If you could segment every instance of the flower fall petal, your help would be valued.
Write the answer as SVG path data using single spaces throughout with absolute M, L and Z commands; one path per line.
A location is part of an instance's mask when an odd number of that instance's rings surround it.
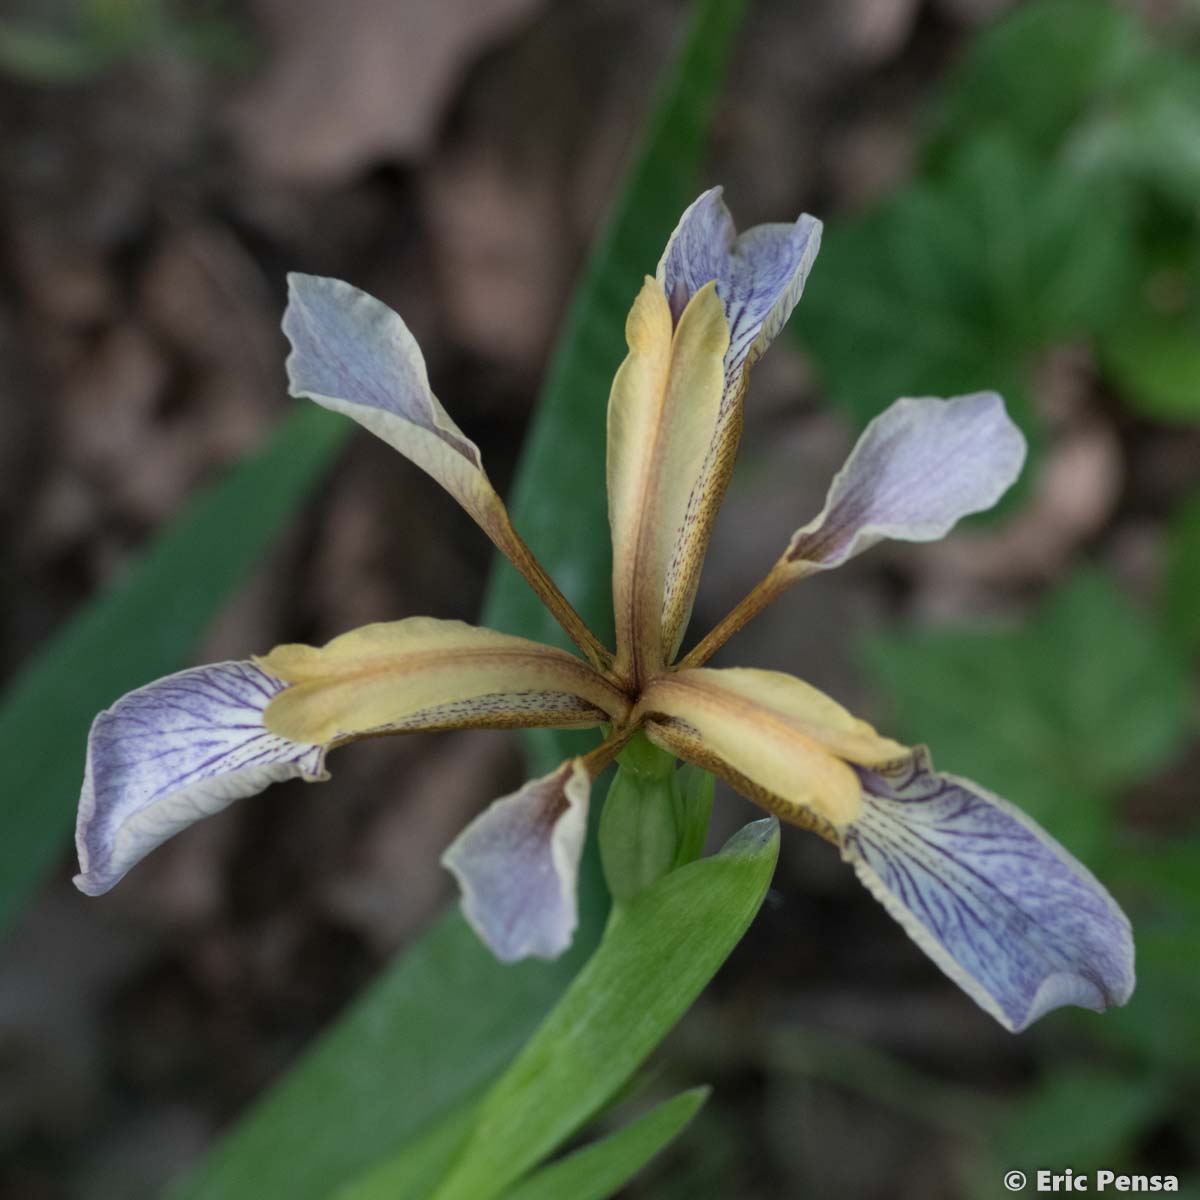
M 275 782 L 299 776 L 312 780 L 325 779 L 323 746 L 297 743 L 268 731 L 262 723 L 263 709 L 285 685 L 250 662 L 226 662 L 182 671 L 129 693 L 95 718 L 89 738 L 84 781 L 79 805 L 76 838 L 81 871 L 74 881 L 81 891 L 93 896 L 111 889 L 129 869 L 174 833 Z
M 1067 1004 L 1098 1010 L 1126 1003 L 1134 987 L 1134 950 L 1129 922 L 1112 897 L 1088 870 L 1016 807 L 965 779 L 934 771 L 926 749 L 920 747 L 909 761 L 885 770 L 858 769 L 865 797 L 861 817 L 839 833 L 842 853 L 874 896 L 945 973 L 1006 1028 L 1017 1032 L 1050 1010 Z

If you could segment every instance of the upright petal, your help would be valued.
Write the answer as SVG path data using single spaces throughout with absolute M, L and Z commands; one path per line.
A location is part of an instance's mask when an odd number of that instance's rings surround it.
M 328 745 L 367 734 L 438 728 L 590 727 L 625 716 L 629 702 L 608 680 L 587 663 L 563 650 L 456 621 L 417 617 L 395 622 L 372 624 L 337 637 L 321 648 L 295 644 L 276 647 L 259 661 L 265 672 L 291 685 L 272 700 L 263 717 L 269 730 L 298 742 Z
M 613 582 L 617 638 L 617 672 L 631 680 L 642 680 L 666 663 L 662 623 L 666 578 L 676 553 L 689 497 L 708 453 L 722 395 L 722 364 L 729 338 L 723 311 L 711 284 L 697 292 L 673 329 L 667 301 L 654 281 L 648 278 L 631 311 L 625 328 L 630 351 L 613 381 L 608 412 L 608 488 L 614 559 Z
M 74 881 L 81 891 L 94 896 L 111 889 L 129 869 L 174 833 L 277 781 L 299 776 L 312 780 L 325 779 L 323 746 L 297 743 L 269 732 L 262 723 L 263 709 L 285 685 L 250 662 L 228 662 L 183 671 L 129 693 L 94 720 L 89 739 L 84 781 L 79 804 L 76 840 L 81 871 Z
M 795 534 L 778 567 L 784 575 L 799 576 L 838 566 L 885 538 L 917 542 L 941 539 L 963 516 L 991 508 L 1020 474 L 1026 451 L 1025 438 L 1007 415 L 1002 398 L 992 391 L 951 398 L 906 398 L 898 400 L 867 426 L 847 461 L 833 481 L 821 514 Z
M 877 766 L 906 758 L 907 748 L 876 733 L 874 729 L 816 689 L 785 673 L 746 669 L 700 670 L 673 671 L 650 683 L 639 706 L 648 738 L 679 756 L 719 775 L 749 798 L 788 821 L 831 835 L 830 830 L 849 824 L 860 816 L 862 801 L 860 782 L 848 761 Z
M 591 777 L 583 759 L 570 759 L 551 774 L 529 782 L 516 792 L 495 801 L 457 837 L 442 857 L 442 863 L 459 881 L 463 914 L 484 942 L 501 961 L 511 962 L 530 956 L 554 959 L 569 947 L 577 922 L 577 874 L 586 833 Z
M 451 493 L 520 572 L 581 649 L 597 664 L 607 661 L 607 653 L 559 591 L 512 526 L 507 510 L 485 474 L 478 448 L 460 430 L 434 396 L 419 347 L 401 317 L 379 300 L 340 280 L 292 273 L 289 277 L 289 302 L 282 326 L 293 346 L 286 364 L 292 396 L 308 398 L 331 410 L 351 417 L 420 467 Z
M 739 236 L 718 187 L 702 194 L 684 213 L 658 265 L 657 278 L 677 317 L 698 290 L 714 279 L 731 333 L 725 360 L 725 382 L 720 410 L 706 456 L 690 495 L 676 536 L 676 550 L 667 573 L 663 614 L 663 636 L 668 658 L 674 658 L 689 620 L 713 523 L 729 482 L 742 430 L 742 405 L 748 370 L 772 342 L 798 301 L 820 245 L 821 223 L 804 214 L 793 224 L 761 224 Z
M 731 332 L 726 364 L 727 374 L 733 379 L 760 357 L 785 323 L 800 298 L 805 282 L 819 249 L 822 225 L 817 219 L 803 213 L 794 224 L 774 223 L 755 226 L 739 236 L 719 188 L 715 187 L 702 194 L 684 212 L 665 249 L 657 269 L 657 280 L 678 314 L 699 289 L 715 279 Z
M 842 853 L 871 892 L 933 961 L 983 1008 L 1010 1030 L 1019 1031 L 1056 1006 L 1077 1005 L 1098 1011 L 1127 1002 L 1134 985 L 1134 951 L 1129 921 L 1095 876 L 1018 809 L 967 780 L 934 771 L 927 752 L 920 747 L 909 761 L 886 769 L 858 769 L 865 799 L 861 817 L 840 832 Z

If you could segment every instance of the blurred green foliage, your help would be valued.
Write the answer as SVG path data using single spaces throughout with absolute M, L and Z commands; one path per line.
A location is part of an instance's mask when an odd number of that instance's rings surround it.
M 82 83 L 128 61 L 161 55 L 174 55 L 220 69 L 244 69 L 252 60 L 252 46 L 245 32 L 228 12 L 229 5 L 219 0 L 63 0 L 9 5 L 0 24 L 0 72 L 35 83 L 64 86 Z
M 1200 652 L 1200 489 L 1197 489 L 1173 516 L 1168 533 L 1168 554 L 1164 587 L 1164 606 L 1167 629 L 1183 651 Z
M 1129 7 L 1086 0 L 1046 0 L 1022 5 L 979 34 L 935 96 L 915 177 L 870 211 L 832 223 L 796 329 L 834 400 L 862 424 L 899 394 L 949 394 L 992 386 L 1006 395 L 1017 419 L 1037 438 L 1033 383 L 1039 356 L 1068 340 L 1089 346 L 1101 390 L 1141 420 L 1176 425 L 1200 420 L 1200 49 L 1186 22 L 1151 32 Z M 1169 520 L 1159 612 L 1141 611 L 1099 568 L 1087 567 L 1057 585 L 1025 624 L 894 632 L 865 641 L 862 658 L 906 738 L 930 744 L 941 767 L 973 777 L 1024 807 L 1096 871 L 1132 916 L 1140 979 L 1131 1004 L 1098 1020 L 1076 1013 L 1054 1014 L 1033 1036 L 1041 1068 L 1034 1083 L 982 1123 L 987 1146 L 971 1173 L 975 1195 L 992 1196 L 1007 1169 L 1132 1167 L 1156 1130 L 1188 1131 L 1177 1155 L 1200 1157 L 1192 1119 L 1200 1076 L 1200 833 L 1185 764 L 1196 751 L 1195 653 L 1200 647 L 1200 496 L 1198 491 Z M 1167 815 L 1142 820 L 1136 799 L 1150 789 L 1169 798 Z
M 1124 600 L 1110 580 L 1096 570 L 1084 570 L 1054 593 L 1024 626 L 1005 630 L 977 627 L 888 634 L 871 639 L 863 647 L 866 666 L 893 706 L 901 733 L 911 741 L 929 743 L 940 767 L 968 776 L 1013 799 L 1083 858 L 1091 862 L 1111 838 L 1114 804 L 1124 790 L 1169 762 L 1182 748 L 1190 729 L 1190 694 L 1187 675 L 1173 644 L 1154 623 Z
M 1129 10 L 1096 0 L 1045 0 L 1020 7 L 978 37 L 939 93 L 916 178 L 870 211 L 832 223 L 795 330 L 821 370 L 828 393 L 862 424 L 900 394 L 947 394 L 991 387 L 1002 391 L 1027 432 L 1034 432 L 1028 397 L 1030 371 L 1043 351 L 1070 338 L 1090 343 L 1102 373 L 1131 409 L 1160 420 L 1200 420 L 1200 181 L 1200 70 L 1184 31 L 1153 38 Z

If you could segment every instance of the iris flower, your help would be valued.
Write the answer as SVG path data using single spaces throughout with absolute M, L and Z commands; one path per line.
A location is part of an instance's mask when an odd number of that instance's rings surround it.
M 492 803 L 450 846 L 442 860 L 459 882 L 465 916 L 498 958 L 555 957 L 568 947 L 576 924 L 576 885 L 592 781 L 637 731 L 673 755 L 719 776 L 770 813 L 832 841 L 872 894 L 943 971 L 1007 1028 L 1017 1031 L 1050 1009 L 1070 1003 L 1097 1010 L 1126 1001 L 1134 984 L 1129 921 L 1092 874 L 1018 809 L 974 783 L 935 770 L 927 750 L 894 742 L 800 679 L 769 670 L 705 667 L 710 656 L 753 615 L 797 581 L 838 566 L 885 538 L 918 542 L 942 538 L 962 516 L 992 507 L 1022 469 L 1025 444 L 996 393 L 898 400 L 867 426 L 815 518 L 799 528 L 760 584 L 694 648 L 678 659 L 715 514 L 725 491 L 739 440 L 748 374 L 796 306 L 819 246 L 821 224 L 810 216 L 737 233 L 717 188 L 688 207 L 626 319 L 628 354 L 615 375 L 608 408 L 607 484 L 614 567 L 615 652 L 602 646 L 517 534 L 473 444 L 435 399 L 418 346 L 400 317 L 379 301 L 339 280 L 293 274 L 284 326 L 293 348 L 287 364 L 291 392 L 356 420 L 440 482 L 512 562 L 578 647 L 582 655 L 453 620 L 418 617 L 361 627 L 320 646 L 280 645 L 261 657 L 188 669 L 128 693 L 95 719 L 90 736 L 77 828 L 81 891 L 102 894 L 162 841 L 197 820 L 285 778 L 325 779 L 327 752 L 357 738 L 418 730 L 604 727 L 609 735 L 595 748 Z

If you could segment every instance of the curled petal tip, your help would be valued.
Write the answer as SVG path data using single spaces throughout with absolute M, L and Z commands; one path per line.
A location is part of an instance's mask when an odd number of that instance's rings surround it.
M 867 426 L 830 488 L 822 513 L 794 535 L 782 562 L 783 571 L 801 573 L 835 567 L 886 538 L 918 542 L 941 539 L 965 516 L 990 509 L 1016 480 L 1024 464 L 1027 442 L 1008 415 L 1002 398 L 996 392 L 981 392 L 947 399 L 928 397 L 899 399 Z
M 1089 871 L 1018 809 L 967 780 L 934 771 L 924 750 L 893 769 L 873 771 L 858 768 L 864 791 L 863 816 L 841 832 L 842 852 L 869 890 L 941 969 L 1005 1027 L 1016 1033 L 1056 1007 L 1074 1005 L 1098 1011 L 1127 1002 L 1134 987 L 1134 950 L 1130 923 L 1115 901 Z
M 129 869 L 174 833 L 279 780 L 300 776 L 315 780 L 326 778 L 323 746 L 294 742 L 270 733 L 262 724 L 263 709 L 284 685 L 250 662 L 229 662 L 182 671 L 129 693 L 95 719 L 89 738 L 84 782 L 79 803 L 76 840 L 81 871 L 73 880 L 79 890 L 94 897 L 111 889 Z
M 681 287 L 687 300 L 708 282 L 716 280 L 732 336 L 725 366 L 731 383 L 766 350 L 798 302 L 820 245 L 821 222 L 804 213 L 793 223 L 774 223 L 755 226 L 739 235 L 723 198 L 723 189 L 718 185 L 701 194 L 684 212 L 663 253 L 656 276 L 670 298 Z
M 586 831 L 591 777 L 579 758 L 563 764 L 555 772 L 525 784 L 521 789 L 494 802 L 457 837 L 442 857 L 442 864 L 454 875 L 461 889 L 463 916 L 500 961 L 514 962 L 530 956 L 554 960 L 569 947 L 577 924 L 576 879 Z

